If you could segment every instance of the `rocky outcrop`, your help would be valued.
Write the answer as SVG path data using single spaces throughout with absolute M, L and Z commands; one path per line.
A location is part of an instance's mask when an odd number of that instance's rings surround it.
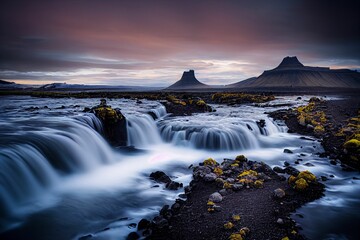
M 196 79 L 194 70 L 190 70 L 188 71 L 184 71 L 184 72 L 180 80 L 176 82 L 167 88 L 165 89 L 168 90 L 185 90 L 198 89 L 202 89 L 211 88 L 207 85 L 202 83 Z
M 106 104 L 106 100 L 101 98 L 101 104 L 91 109 L 90 112 L 95 113 L 96 117 L 100 119 L 103 125 L 105 138 L 114 146 L 127 146 L 127 126 L 125 116 L 121 113 L 120 109 L 114 109 L 110 106 Z

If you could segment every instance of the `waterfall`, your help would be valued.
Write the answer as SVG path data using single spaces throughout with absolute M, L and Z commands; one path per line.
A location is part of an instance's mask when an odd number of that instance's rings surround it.
M 168 121 L 159 123 L 159 127 L 162 137 L 166 142 L 170 142 L 176 145 L 189 146 L 196 148 L 214 150 L 227 150 L 225 151 L 251 149 L 261 147 L 257 136 L 262 135 L 267 136 L 282 131 L 282 129 L 274 124 L 271 120 L 266 119 L 265 127 L 261 128 L 258 125 L 255 120 L 244 120 L 240 122 L 228 124 L 210 123 L 196 126 L 194 123 Z
M 137 147 L 145 147 L 152 144 L 157 144 L 162 142 L 158 129 L 154 120 L 150 115 L 146 114 L 140 114 L 136 116 L 132 115 L 126 116 L 127 122 L 128 135 L 129 145 Z
M 3 122 L 0 123 L 0 204 L 2 208 L 0 212 L 2 216 L 10 214 L 20 205 L 29 199 L 36 198 L 42 191 L 55 185 L 59 180 L 62 175 L 88 170 L 100 165 L 113 162 L 114 160 L 111 149 L 104 139 L 95 131 L 90 126 L 97 128 L 101 126 L 98 122 L 89 115 L 75 119 L 67 118 L 53 118 L 50 120 L 32 119 L 12 122 L 11 124 Z

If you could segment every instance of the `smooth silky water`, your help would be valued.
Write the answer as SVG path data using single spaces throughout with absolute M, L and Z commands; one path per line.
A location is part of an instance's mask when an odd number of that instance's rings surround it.
M 252 160 L 263 161 L 272 166 L 283 166 L 285 161 L 300 170 L 309 170 L 318 176 L 327 176 L 325 197 L 304 206 L 297 211 L 303 218 L 296 214 L 292 215 L 303 228 L 303 233 L 310 239 L 359 239 L 359 233 L 354 225 L 360 224 L 360 183 L 352 177 L 360 177 L 358 173 L 342 171 L 339 166 L 330 165 L 328 159 L 318 157 L 316 153 L 324 151 L 317 139 L 311 140 L 300 139 L 300 135 L 286 133 L 287 129 L 283 123 L 275 122 L 264 113 L 280 109 L 277 104 L 291 104 L 295 106 L 304 104 L 312 96 L 306 96 L 299 100 L 294 97 L 280 97 L 270 103 L 273 107 L 260 108 L 252 104 L 238 106 L 212 105 L 218 111 L 211 113 L 204 113 L 181 117 L 171 117 L 159 102 L 143 100 L 140 105 L 133 100 L 123 99 L 108 100 L 108 104 L 115 108 L 120 108 L 128 120 L 129 145 L 134 146 L 136 150 L 117 149 L 108 145 L 101 135 L 102 127 L 101 122 L 92 114 L 81 112 L 85 107 L 96 106 L 100 99 L 70 99 L 33 98 L 25 96 L 8 96 L 0 98 L 0 232 L 13 231 L 25 231 L 33 239 L 77 239 L 82 236 L 92 234 L 93 239 L 125 239 L 128 234 L 136 230 L 128 226 L 132 223 L 136 223 L 142 218 L 150 218 L 156 215 L 164 204 L 172 204 L 183 190 L 173 191 L 166 190 L 163 185 L 151 181 L 148 176 L 152 171 L 161 170 L 185 186 L 191 181 L 192 170 L 187 167 L 211 156 L 221 163 L 223 158 L 232 158 L 242 153 Z M 255 122 L 263 118 L 266 122 L 265 129 L 260 129 Z M 282 153 L 285 148 L 291 149 L 295 154 Z M 151 111 L 157 116 L 156 121 L 147 113 Z M 299 158 L 304 160 L 298 165 L 293 163 Z M 307 162 L 315 165 L 307 168 Z

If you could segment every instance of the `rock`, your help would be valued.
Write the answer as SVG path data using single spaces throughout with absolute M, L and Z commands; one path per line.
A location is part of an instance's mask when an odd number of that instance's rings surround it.
M 301 172 L 293 167 L 289 166 L 285 168 L 285 171 L 287 174 L 296 176 Z
M 209 201 L 211 201 L 215 203 L 218 203 L 222 201 L 223 199 L 222 195 L 218 192 L 216 192 L 212 194 L 209 196 Z
M 172 181 L 166 184 L 166 188 L 170 190 L 177 190 L 182 187 L 183 187 L 183 184 L 181 183 L 179 183 L 175 181 Z
M 310 124 L 307 124 L 306 127 L 308 130 L 314 130 L 314 126 Z
M 327 181 L 329 179 L 325 176 L 321 176 L 321 180 L 323 181 Z
M 138 233 L 135 232 L 131 232 L 131 234 L 130 232 L 126 239 L 127 240 L 135 240 L 140 238 L 139 234 L 138 236 Z
M 284 151 L 282 152 L 292 154 L 294 152 L 288 149 L 284 149 Z
M 218 176 L 214 173 L 209 173 L 205 175 L 203 179 L 205 180 L 203 181 L 210 182 L 215 181 L 215 180 L 217 177 Z
M 262 120 L 256 121 L 256 122 L 259 128 L 264 128 L 266 124 L 265 120 L 264 119 L 260 119 Z
M 310 167 L 314 166 L 315 165 L 311 163 L 307 163 L 303 165 Z
M 165 174 L 164 172 L 160 171 L 155 171 L 157 172 L 153 172 L 150 174 L 150 178 L 156 181 L 157 182 L 163 183 L 167 183 L 171 182 L 171 181 L 170 177 Z
M 284 224 L 284 222 L 282 218 L 278 218 L 277 220 L 277 224 L 282 225 Z
M 130 228 L 136 228 L 137 224 L 135 223 L 131 223 L 127 226 Z
M 155 227 L 159 228 L 163 228 L 168 226 L 168 219 L 167 221 L 164 217 L 160 216 L 156 216 L 153 220 L 152 223 L 153 223 Z
M 278 188 L 274 190 L 274 197 L 281 199 L 282 198 L 286 196 L 284 195 L 286 195 L 284 190 L 280 188 Z
M 194 178 L 200 177 L 202 178 L 207 174 L 211 173 L 211 168 L 207 166 L 199 166 L 195 168 L 193 174 Z
M 285 161 L 284 164 L 285 168 L 286 167 L 290 166 L 290 163 L 289 163 Z
M 105 138 L 113 145 L 118 146 L 127 146 L 127 123 L 126 119 L 121 112 L 120 109 L 114 109 L 110 106 L 106 105 L 106 100 L 101 98 L 101 102 L 98 106 L 91 108 L 90 112 L 94 113 L 97 118 L 100 119 L 103 125 Z
M 150 223 L 151 222 L 146 219 L 141 219 L 138 224 L 138 225 L 137 229 L 140 230 L 146 229 L 149 228 L 150 224 Z
M 223 189 L 219 190 L 219 193 L 223 196 L 225 196 L 229 194 L 229 193 L 228 189 Z
M 277 173 L 285 173 L 285 170 L 283 168 L 276 166 L 273 168 L 273 172 L 274 171 Z
M 221 210 L 221 206 L 216 205 L 214 206 L 213 207 L 216 212 L 220 212 Z
M 233 184 L 232 188 L 234 191 L 238 191 L 242 189 L 244 186 L 244 185 L 240 183 L 236 183 L 234 184 Z

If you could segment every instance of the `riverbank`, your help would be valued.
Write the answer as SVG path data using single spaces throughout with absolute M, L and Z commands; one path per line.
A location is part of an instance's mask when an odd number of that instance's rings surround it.
M 187 201 L 179 199 L 170 207 L 165 205 L 159 215 L 151 221 L 143 220 L 138 224 L 138 233 L 132 232 L 127 239 L 137 239 L 141 234 L 145 235 L 152 233 L 147 239 L 252 239 L 305 239 L 299 233 L 299 229 L 295 222 L 289 217 L 290 213 L 304 204 L 319 198 L 323 195 L 324 186 L 316 180 L 315 176 L 308 171 L 300 172 L 290 166 L 280 171 L 284 174 L 278 174 L 264 163 L 249 161 L 242 155 L 233 160 L 225 159 L 220 165 L 212 159 L 208 159 L 193 169 L 193 180 L 185 190 Z M 290 176 L 288 180 L 285 176 Z
M 331 164 L 336 164 L 341 163 L 344 170 L 360 170 L 359 146 L 352 146 L 347 149 L 346 144 L 349 140 L 354 139 L 353 141 L 359 141 L 360 139 L 356 139 L 360 132 L 360 99 L 356 96 L 346 96 L 346 97 L 336 100 L 313 99 L 305 108 L 295 108 L 276 111 L 268 114 L 268 115 L 276 120 L 283 120 L 288 127 L 290 132 L 305 135 L 313 136 L 320 139 L 321 143 L 325 150 L 320 156 L 329 158 Z

